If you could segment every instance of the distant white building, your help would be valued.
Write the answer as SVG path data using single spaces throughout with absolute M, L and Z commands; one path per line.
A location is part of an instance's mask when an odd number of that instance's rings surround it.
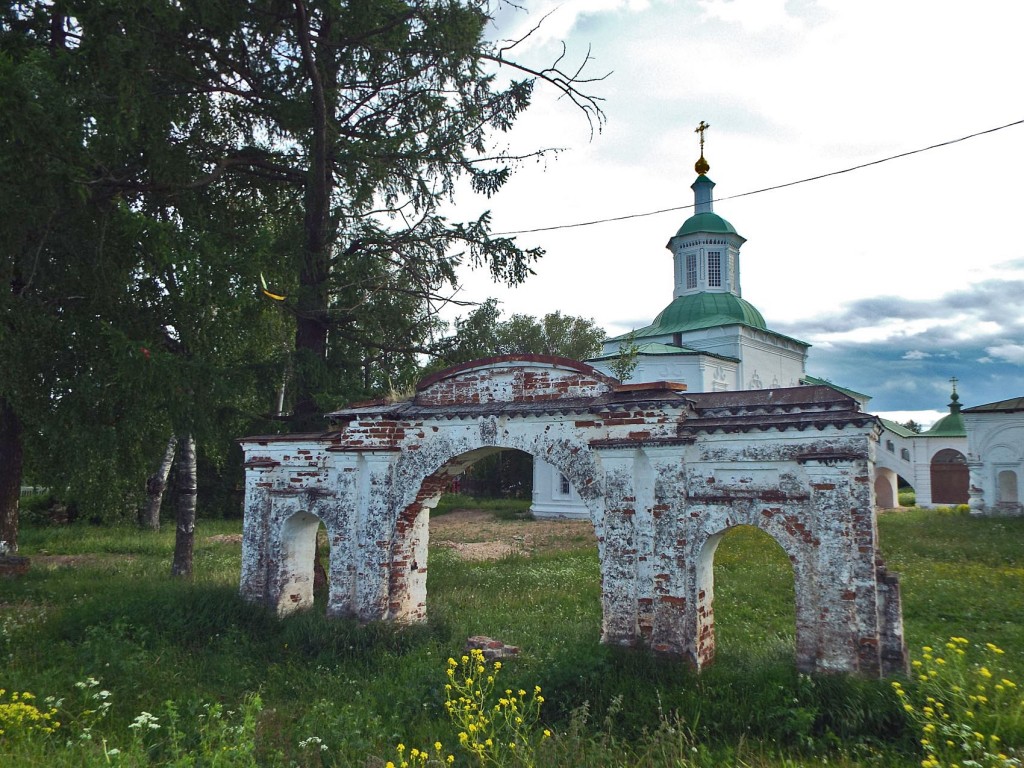
M 881 419 L 883 430 L 876 453 L 874 486 L 877 506 L 887 508 L 898 507 L 898 480 L 902 478 L 915 490 L 915 504 L 922 507 L 951 506 L 968 503 L 969 472 L 968 467 L 968 434 L 955 386 L 949 404 L 949 413 L 922 433 L 916 433 L 887 419 Z
M 1024 469 L 1024 396 L 965 409 L 963 413 L 967 433 L 970 480 L 970 506 L 973 514 L 1002 514 L 1021 515 L 1024 511 L 1022 507 L 1021 480 Z

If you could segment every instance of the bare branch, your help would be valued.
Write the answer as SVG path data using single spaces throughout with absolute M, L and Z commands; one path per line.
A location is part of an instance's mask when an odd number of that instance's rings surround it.
M 586 116 L 593 136 L 595 125 L 599 133 L 607 118 L 598 103 L 605 99 L 583 92 L 579 86 L 585 84 L 599 82 L 607 78 L 612 72 L 593 77 L 583 77 L 582 73 L 589 62 L 593 60 L 589 48 L 583 60 L 575 72 L 569 73 L 560 68 L 560 64 L 566 55 L 566 47 L 563 41 L 561 54 L 552 65 L 541 69 L 535 69 L 513 60 L 504 58 L 504 52 L 515 45 L 500 49 L 496 54 L 484 52 L 480 54 L 481 58 L 496 63 L 500 66 L 506 65 L 552 86 L 561 92 L 562 96 L 569 98 Z

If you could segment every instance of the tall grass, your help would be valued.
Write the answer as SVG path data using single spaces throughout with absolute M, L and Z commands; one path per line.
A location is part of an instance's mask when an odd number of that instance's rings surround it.
M 538 749 L 538 765 L 594 766 L 801 765 L 919 765 L 918 735 L 888 683 L 840 677 L 808 677 L 794 673 L 792 573 L 782 551 L 768 536 L 744 529 L 725 536 L 716 557 L 716 614 L 719 654 L 715 665 L 698 675 L 679 662 L 600 645 L 600 592 L 597 556 L 592 547 L 488 562 L 466 562 L 445 548 L 431 551 L 427 625 L 413 628 L 326 620 L 319 610 L 281 620 L 237 598 L 240 552 L 237 522 L 201 522 L 197 530 L 195 578 L 185 582 L 169 577 L 174 531 L 151 533 L 85 526 L 25 529 L 21 537 L 23 553 L 35 558 L 32 570 L 20 579 L 0 581 L 0 688 L 61 701 L 55 733 L 0 738 L 0 765 L 219 765 L 377 766 L 394 757 L 396 744 L 457 746 L 458 732 L 445 713 L 446 659 L 459 655 L 467 635 L 487 634 L 521 647 L 521 655 L 501 671 L 510 689 L 544 687 L 542 722 L 554 735 Z M 1005 648 L 1006 675 L 1023 678 L 1024 622 L 1024 520 L 984 520 L 917 510 L 884 515 L 878 522 L 889 567 L 903 574 L 905 627 L 912 647 L 958 635 Z M 457 750 L 456 765 L 471 765 Z M 157 719 L 138 725 L 142 712 Z

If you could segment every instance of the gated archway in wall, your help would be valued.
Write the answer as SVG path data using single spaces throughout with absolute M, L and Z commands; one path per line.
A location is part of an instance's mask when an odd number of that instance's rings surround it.
M 847 671 L 879 676 L 906 668 L 898 581 L 883 568 L 877 546 L 871 466 L 878 424 L 850 398 L 829 387 L 690 394 L 674 383 L 624 385 L 577 361 L 531 356 L 492 358 L 452 368 L 423 380 L 410 401 L 361 403 L 331 414 L 331 429 L 321 434 L 246 438 L 246 492 L 241 593 L 282 613 L 305 607 L 307 599 L 295 560 L 303 555 L 301 532 L 322 519 L 331 542 L 328 614 L 369 620 L 423 621 L 426 617 L 426 570 L 430 511 L 449 479 L 487 452 L 512 447 L 549 462 L 567 477 L 585 502 L 598 537 L 602 579 L 602 641 L 683 656 L 699 667 L 713 659 L 713 605 L 707 578 L 717 536 L 737 525 L 757 526 L 778 541 L 793 563 L 797 606 L 797 663 L 802 671 Z
M 969 471 L 966 458 L 961 452 L 950 448 L 946 448 L 938 451 L 932 458 L 930 464 L 931 496 L 932 503 L 953 504 L 967 504 L 969 500 Z

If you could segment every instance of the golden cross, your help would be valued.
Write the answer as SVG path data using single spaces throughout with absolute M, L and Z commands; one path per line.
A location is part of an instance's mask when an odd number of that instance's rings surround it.
M 701 155 L 703 155 L 703 150 L 705 138 L 703 133 L 710 128 L 710 125 L 706 123 L 702 120 L 698 126 L 694 131 L 700 134 L 700 145 Z

